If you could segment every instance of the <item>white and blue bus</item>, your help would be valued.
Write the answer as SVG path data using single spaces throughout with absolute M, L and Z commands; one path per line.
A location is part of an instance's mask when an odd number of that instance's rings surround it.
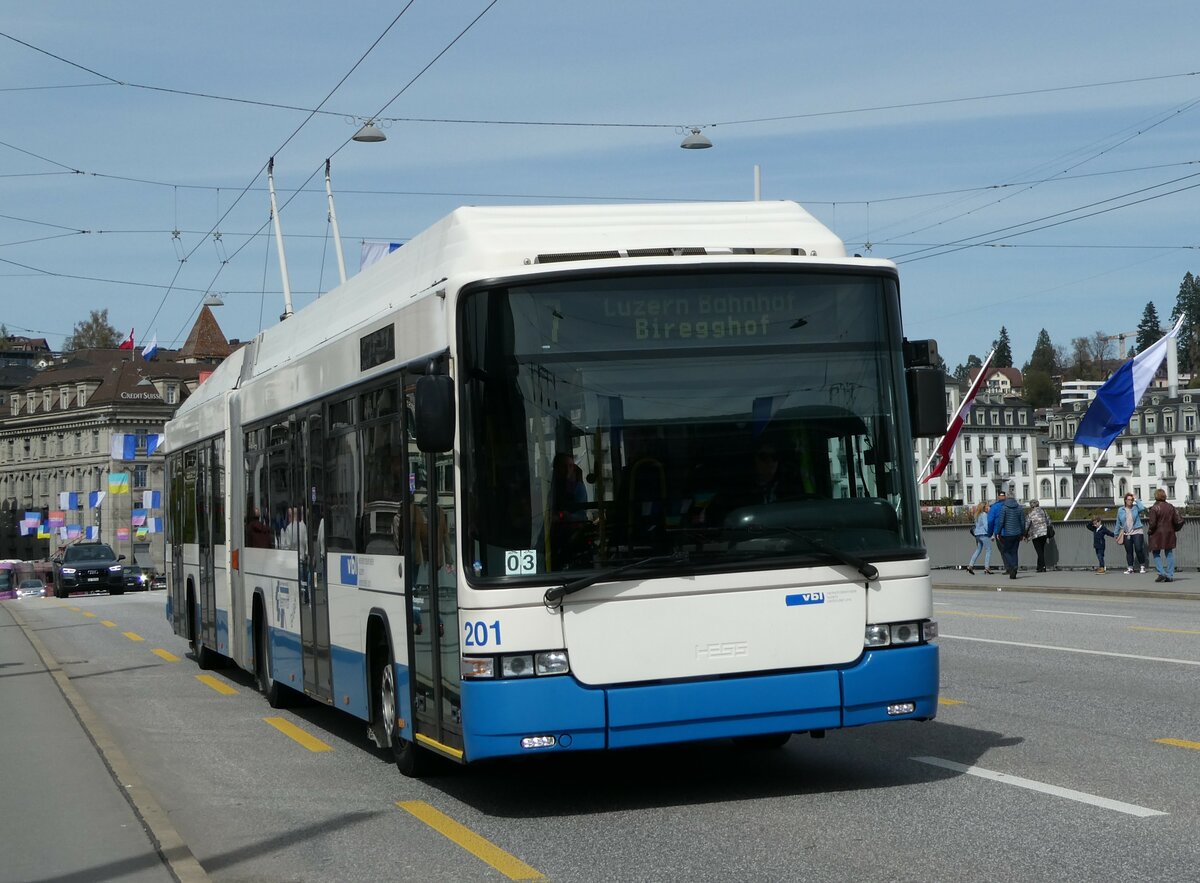
M 794 202 L 672 205 L 463 208 L 235 352 L 190 396 L 167 427 L 169 618 L 203 667 L 229 660 L 253 674 L 273 707 L 300 693 L 365 720 L 370 739 L 393 750 L 402 772 L 418 776 L 438 754 L 461 762 L 533 753 L 606 749 L 719 738 L 779 746 L 791 735 L 893 720 L 931 720 L 937 711 L 938 663 L 928 561 L 920 530 L 911 438 L 945 430 L 945 392 L 933 342 L 904 340 L 896 267 L 888 261 L 847 256 L 841 241 Z

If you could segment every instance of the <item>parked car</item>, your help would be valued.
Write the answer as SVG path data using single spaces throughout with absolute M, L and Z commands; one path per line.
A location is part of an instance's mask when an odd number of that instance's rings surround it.
M 47 585 L 39 578 L 28 578 L 20 581 L 16 589 L 15 596 L 18 599 L 34 597 L 40 598 L 47 596 Z
M 65 548 L 54 562 L 54 595 L 65 599 L 71 592 L 103 590 L 113 595 L 123 594 L 125 590 L 123 567 L 120 563 L 126 556 L 116 554 L 109 544 L 89 542 L 75 544 Z
M 153 590 L 165 590 L 167 587 L 167 579 L 165 574 L 156 574 L 151 578 L 150 589 Z
M 134 565 L 128 565 L 123 568 L 124 580 L 124 586 L 127 591 L 147 591 L 150 587 L 150 576 L 141 567 Z

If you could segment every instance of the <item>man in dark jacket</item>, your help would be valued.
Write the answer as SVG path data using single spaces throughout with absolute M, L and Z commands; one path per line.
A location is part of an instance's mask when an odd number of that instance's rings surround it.
M 1019 546 L 1026 530 L 1026 520 L 1023 508 L 1014 496 L 1006 496 L 998 514 L 996 532 L 999 537 L 1000 548 L 1005 567 L 1010 579 L 1016 580 Z

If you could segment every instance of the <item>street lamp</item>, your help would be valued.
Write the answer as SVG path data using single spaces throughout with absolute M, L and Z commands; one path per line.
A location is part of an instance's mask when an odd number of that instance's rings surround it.
M 680 147 L 684 149 L 707 149 L 713 146 L 711 141 L 704 135 L 703 135 L 698 127 L 691 127 L 690 132 L 681 142 Z
M 386 136 L 382 130 L 376 125 L 374 119 L 368 119 L 352 137 L 352 140 L 362 143 L 374 143 L 386 141 Z

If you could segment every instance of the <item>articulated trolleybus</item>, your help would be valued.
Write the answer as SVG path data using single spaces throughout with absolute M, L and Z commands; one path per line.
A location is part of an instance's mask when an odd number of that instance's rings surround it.
M 896 267 L 888 261 L 847 257 L 841 241 L 795 203 L 463 208 L 234 353 L 187 399 L 167 428 L 169 618 L 203 668 L 227 659 L 253 673 L 272 706 L 300 693 L 365 720 L 370 740 L 393 751 L 402 772 L 419 776 L 438 755 L 455 761 L 728 738 L 759 746 L 781 745 L 790 735 L 892 720 L 929 720 L 937 713 L 938 665 L 928 560 L 920 530 L 911 438 L 945 431 L 944 391 L 933 342 L 903 339 Z

